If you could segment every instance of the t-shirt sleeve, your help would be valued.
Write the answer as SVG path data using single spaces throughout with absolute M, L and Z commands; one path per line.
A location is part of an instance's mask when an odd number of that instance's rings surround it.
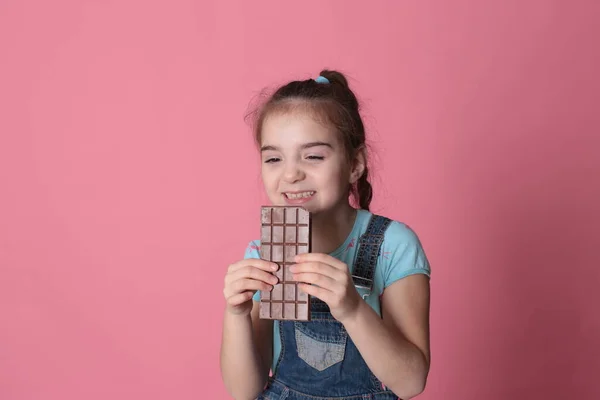
M 245 251 L 244 258 L 245 259 L 256 259 L 260 258 L 260 245 L 259 241 L 253 241 L 248 244 L 248 245 Z M 258 301 L 260 301 L 260 291 L 258 291 L 253 295 L 253 300 Z
M 424 274 L 430 277 L 431 273 L 430 265 L 422 245 L 416 233 L 405 224 L 394 221 L 387 229 L 384 242 L 382 246 L 381 256 L 384 261 L 383 265 L 385 266 L 383 273 L 384 288 L 389 286 L 393 283 L 407 276 L 415 274 Z

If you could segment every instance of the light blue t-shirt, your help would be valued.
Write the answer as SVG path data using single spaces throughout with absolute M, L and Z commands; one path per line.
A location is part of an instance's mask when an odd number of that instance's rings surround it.
M 384 289 L 400 279 L 413 274 L 424 274 L 430 276 L 430 266 L 422 246 L 415 232 L 405 224 L 397 221 L 393 221 L 386 230 L 376 267 L 372 292 L 365 300 L 381 317 L 380 297 Z M 358 210 L 353 228 L 343 244 L 329 254 L 348 265 L 352 273 L 357 252 L 359 240 L 366 230 L 370 220 L 372 213 L 366 210 Z M 278 323 L 274 323 L 273 342 L 273 362 L 272 367 L 273 373 L 280 354 L 281 348 Z M 244 258 L 260 258 L 260 241 L 256 240 L 249 243 Z M 255 302 L 260 300 L 260 292 L 256 292 L 253 298 Z M 363 289 L 358 288 L 359 293 L 363 295 Z

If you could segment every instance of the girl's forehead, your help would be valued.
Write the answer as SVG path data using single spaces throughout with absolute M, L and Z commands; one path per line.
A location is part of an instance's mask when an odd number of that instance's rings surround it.
M 270 141 L 302 141 L 308 139 L 335 140 L 337 136 L 334 129 L 323 121 L 308 113 L 293 112 L 291 113 L 275 113 L 266 118 L 262 127 L 261 137 L 263 142 Z

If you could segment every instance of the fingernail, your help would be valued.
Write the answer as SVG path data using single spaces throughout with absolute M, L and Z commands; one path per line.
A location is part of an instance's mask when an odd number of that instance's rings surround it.
M 279 266 L 277 264 L 273 264 L 271 267 L 272 270 L 274 271 L 278 270 Z

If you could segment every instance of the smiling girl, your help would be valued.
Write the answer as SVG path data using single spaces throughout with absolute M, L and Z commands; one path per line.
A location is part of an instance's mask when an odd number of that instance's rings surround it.
M 403 223 L 368 211 L 372 196 L 365 140 L 365 132 L 357 100 L 341 72 L 324 70 L 317 79 L 291 82 L 279 88 L 259 110 L 255 128 L 255 135 L 262 162 L 261 173 L 265 191 L 273 205 L 300 205 L 312 213 L 312 252 L 298 256 L 291 270 L 301 290 L 313 296 L 310 322 L 264 320 L 258 318 L 259 290 L 271 290 L 277 279 L 272 273 L 278 269 L 276 264 L 260 259 L 260 241 L 251 241 L 243 259 L 232 264 L 225 275 L 224 295 L 226 300 L 221 351 L 221 372 L 227 390 L 236 399 L 278 399 L 301 400 L 336 399 L 409 399 L 421 393 L 425 387 L 430 365 L 429 329 L 429 288 L 430 266 L 416 233 Z

